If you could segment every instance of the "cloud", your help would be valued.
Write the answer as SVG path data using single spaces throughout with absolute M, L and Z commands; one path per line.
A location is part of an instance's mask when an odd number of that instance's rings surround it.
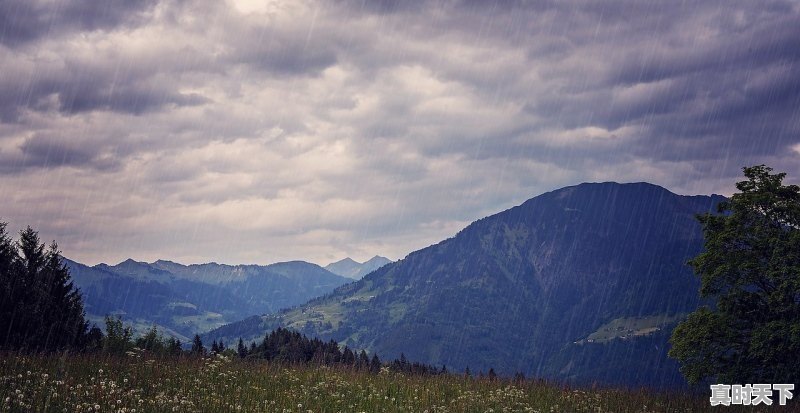
M 555 188 L 584 181 L 651 181 L 682 193 L 730 193 L 744 165 L 766 163 L 797 177 L 800 136 L 800 82 L 795 74 L 800 58 L 800 7 L 795 2 L 772 0 L 758 4 L 717 0 L 684 3 L 551 1 L 254 1 L 206 2 L 182 0 L 104 3 L 100 8 L 85 2 L 10 1 L 0 5 L 0 192 L 13 195 L 0 208 L 0 217 L 17 227 L 32 224 L 59 241 L 68 256 L 91 263 L 128 258 L 240 263 L 302 258 L 324 263 L 349 255 L 362 260 L 379 253 L 395 258 L 449 236 L 469 222 Z
M 46 37 L 55 37 L 77 31 L 85 31 L 106 30 L 132 26 L 145 21 L 146 15 L 157 2 L 149 0 L 111 0 L 98 3 L 86 0 L 58 1 L 32 0 L 30 1 L 9 1 L 0 3 L 0 43 L 14 47 Z

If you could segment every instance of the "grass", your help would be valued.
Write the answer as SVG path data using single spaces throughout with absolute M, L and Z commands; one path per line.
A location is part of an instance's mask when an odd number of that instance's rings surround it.
M 539 381 L 517 382 L 468 378 L 459 375 L 411 376 L 389 372 L 386 368 L 379 374 L 324 367 L 296 367 L 258 361 L 233 360 L 222 357 L 195 359 L 152 359 L 142 352 L 132 352 L 126 357 L 75 356 L 28 356 L 0 353 L 0 411 L 7 412 L 296 412 L 627 412 L 679 412 L 710 411 L 708 397 L 612 389 L 570 389 Z M 748 406 L 747 412 L 762 410 Z
M 660 315 L 641 317 L 632 317 L 615 319 L 598 328 L 599 329 L 586 337 L 585 341 L 596 342 L 607 342 L 615 339 L 626 338 L 651 334 L 659 330 L 665 326 L 678 321 L 685 317 L 685 314 L 679 314 L 674 316 Z

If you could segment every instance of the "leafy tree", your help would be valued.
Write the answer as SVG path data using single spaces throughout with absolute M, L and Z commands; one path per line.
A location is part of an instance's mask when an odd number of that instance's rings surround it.
M 115 317 L 106 316 L 105 319 L 106 331 L 106 335 L 103 341 L 103 351 L 112 354 L 122 354 L 131 350 L 134 346 L 132 341 L 133 335 L 133 331 L 131 326 L 123 324 L 122 320 L 119 316 Z
M 158 331 L 156 326 L 154 324 L 145 334 L 137 338 L 135 342 L 135 346 L 150 352 L 162 354 L 167 352 L 167 344 L 164 339 Z
M 680 362 L 682 372 L 691 384 L 708 379 L 731 383 L 800 383 L 800 188 L 796 185 L 783 185 L 784 173 L 773 174 L 771 168 L 761 165 L 743 168 L 747 180 L 735 184 L 739 191 L 719 207 L 719 214 L 708 214 L 698 217 L 705 235 L 705 251 L 689 262 L 701 279 L 700 296 L 714 301 L 714 306 L 704 306 L 693 313 L 673 331 L 669 355 Z

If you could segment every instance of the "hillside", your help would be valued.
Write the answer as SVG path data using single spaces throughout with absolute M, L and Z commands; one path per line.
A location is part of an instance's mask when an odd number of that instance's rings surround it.
M 535 197 L 518 206 L 475 222 L 452 238 L 413 253 L 321 298 L 289 311 L 248 319 L 211 332 L 207 337 L 257 337 L 275 326 L 284 326 L 393 358 L 404 352 L 409 359 L 461 369 L 468 366 L 475 371 L 493 368 L 508 375 L 517 372 L 582 383 L 600 380 L 624 384 L 665 386 L 683 383 L 674 361 L 666 359 L 666 344 L 669 322 L 645 334 L 602 342 L 578 343 L 614 319 L 658 317 L 673 321 L 698 306 L 698 282 L 685 262 L 702 249 L 702 235 L 694 214 L 713 211 L 721 196 L 680 196 L 652 184 L 591 183 L 564 188 Z
M 229 266 L 213 263 L 188 266 L 161 260 L 151 263 L 139 262 L 129 259 L 116 265 L 101 264 L 91 267 L 69 260 L 65 261 L 77 286 L 82 290 L 88 319 L 102 325 L 102 318 L 108 314 L 118 314 L 141 330 L 155 324 L 170 334 L 186 342 L 193 335 L 257 314 L 275 311 L 303 303 L 312 298 L 326 294 L 351 280 L 331 273 L 315 264 L 299 261 L 272 264 L 264 266 L 252 265 Z

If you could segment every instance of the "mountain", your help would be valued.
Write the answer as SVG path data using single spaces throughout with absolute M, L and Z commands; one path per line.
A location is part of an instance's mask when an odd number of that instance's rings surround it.
M 348 257 L 339 261 L 327 265 L 323 268 L 333 273 L 345 277 L 358 280 L 373 271 L 383 266 L 392 262 L 392 261 L 387 258 L 376 255 L 364 263 L 360 263 Z
M 516 207 L 476 221 L 451 238 L 413 253 L 401 260 L 384 266 L 356 282 L 337 288 L 332 294 L 277 314 L 246 319 L 207 333 L 207 338 L 257 338 L 273 327 L 283 326 L 393 358 L 404 352 L 407 359 L 477 372 L 493 368 L 501 374 L 519 373 L 577 383 L 599 382 L 620 385 L 674 386 L 683 384 L 675 362 L 666 357 L 668 334 L 678 319 L 697 307 L 699 282 L 685 262 L 702 250 L 703 237 L 694 215 L 715 210 L 722 196 L 680 196 L 652 184 L 587 183 L 542 194 Z
M 169 334 L 186 341 L 194 335 L 257 314 L 276 311 L 303 303 L 312 298 L 324 295 L 351 280 L 334 274 L 314 264 L 298 261 L 279 263 L 264 266 L 252 265 L 231 266 L 213 263 L 193 265 L 187 265 L 161 260 L 151 263 L 139 262 L 129 259 L 116 265 L 101 264 L 91 267 L 65 259 L 75 284 L 81 289 L 88 318 L 101 326 L 104 315 L 113 314 L 122 315 L 126 322 L 132 323 L 139 331 L 156 324 Z

